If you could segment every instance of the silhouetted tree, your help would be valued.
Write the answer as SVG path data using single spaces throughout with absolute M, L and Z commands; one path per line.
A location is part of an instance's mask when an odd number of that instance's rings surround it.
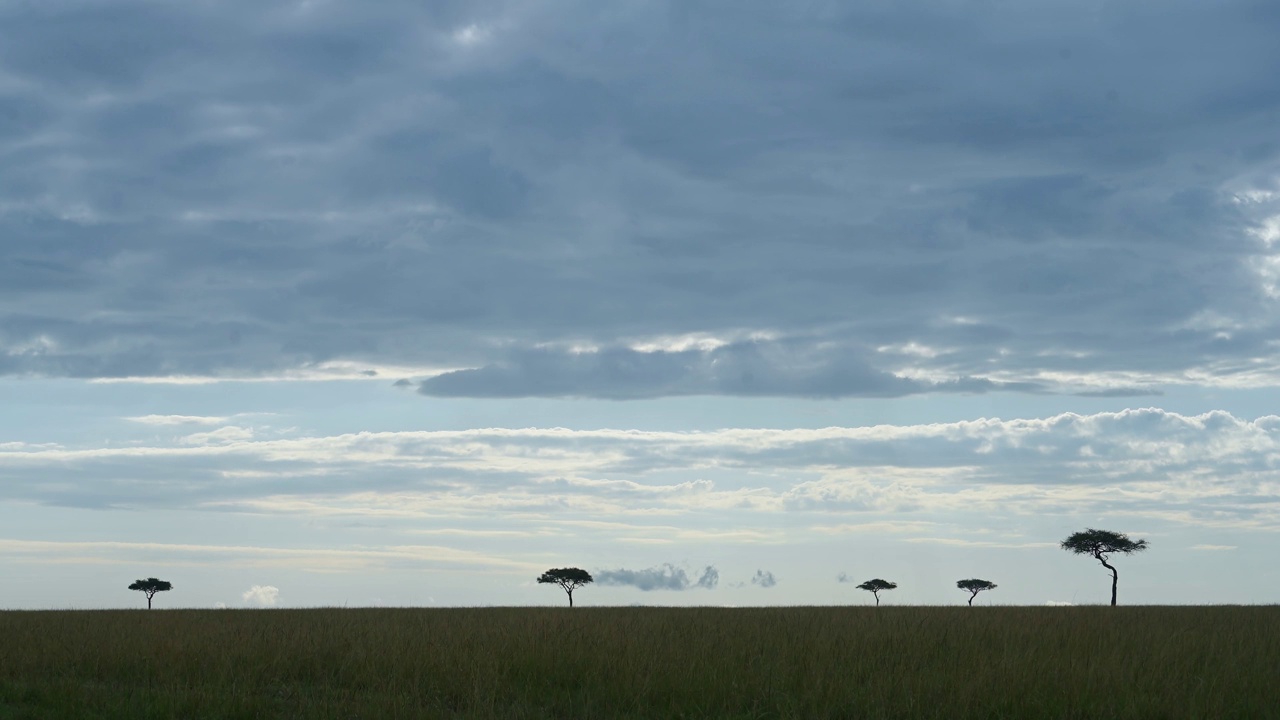
M 149 610 L 152 606 L 152 599 L 157 592 L 168 591 L 172 589 L 172 584 L 167 581 L 160 580 L 156 578 L 139 579 L 127 587 L 131 590 L 143 591 L 146 595 Z
M 567 593 L 570 607 L 573 607 L 573 592 L 580 587 L 593 582 L 593 578 L 587 571 L 577 568 L 558 568 L 546 571 L 536 579 L 538 583 L 558 585 Z
M 957 582 L 957 587 L 971 593 L 968 603 L 970 607 L 974 599 L 980 591 L 996 589 L 998 586 L 990 581 L 979 579 L 966 579 Z
M 865 582 L 857 586 L 856 588 L 871 592 L 875 597 L 877 606 L 879 605 L 880 599 L 878 595 L 879 591 L 884 591 L 896 589 L 897 585 L 896 583 L 877 578 Z
M 1074 533 L 1061 542 L 1061 548 L 1076 554 L 1093 556 L 1112 573 L 1111 606 L 1117 606 L 1118 571 L 1107 562 L 1109 555 L 1116 553 L 1129 554 L 1147 549 L 1148 545 L 1146 540 L 1131 540 L 1126 534 L 1088 528 L 1086 531 Z

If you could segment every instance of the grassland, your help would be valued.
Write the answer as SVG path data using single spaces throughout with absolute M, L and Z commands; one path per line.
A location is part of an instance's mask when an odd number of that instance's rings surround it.
M 1229 718 L 1275 717 L 1280 711 L 1280 607 L 1227 607 L 928 608 L 892 607 L 703 608 L 575 608 L 229 610 L 0 612 L 0 718 L 450 718 Z

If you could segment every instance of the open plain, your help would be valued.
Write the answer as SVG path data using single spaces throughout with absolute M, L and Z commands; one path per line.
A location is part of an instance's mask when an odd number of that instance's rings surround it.
M 63 611 L 0 611 L 0 718 L 555 718 L 1088 718 L 1265 718 L 1280 706 L 1280 606 L 1040 607 L 883 607 L 671 608 L 525 608 Z

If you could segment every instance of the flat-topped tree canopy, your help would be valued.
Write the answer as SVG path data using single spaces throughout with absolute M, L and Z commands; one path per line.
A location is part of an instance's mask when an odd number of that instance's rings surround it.
M 1139 540 L 1131 540 L 1127 534 L 1090 528 L 1085 531 L 1074 533 L 1061 543 L 1061 548 L 1077 554 L 1086 554 L 1103 559 L 1108 555 L 1116 553 L 1129 554 L 1147 549 L 1148 543 L 1145 539 Z
M 169 591 L 173 587 L 171 582 L 162 580 L 153 577 L 151 578 L 137 580 L 128 586 L 128 590 L 140 591 L 145 593 L 149 610 L 152 606 L 152 599 L 157 592 Z
M 880 601 L 878 593 L 882 591 L 897 589 L 897 584 L 893 582 L 877 578 L 865 582 L 857 586 L 856 588 L 871 592 L 874 596 L 878 607 Z
M 957 587 L 971 593 L 968 603 L 971 607 L 974 598 L 980 592 L 994 589 L 998 587 L 995 583 L 987 580 L 973 578 L 957 581 Z
M 589 572 L 579 568 L 554 568 L 546 571 L 537 578 L 537 582 L 543 584 L 555 584 L 560 586 L 568 595 L 570 607 L 573 607 L 573 591 L 594 581 Z

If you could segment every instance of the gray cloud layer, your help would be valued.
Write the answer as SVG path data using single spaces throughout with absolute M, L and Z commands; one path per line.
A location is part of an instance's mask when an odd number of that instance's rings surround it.
M 719 581 L 719 572 L 714 566 L 707 566 L 695 580 L 691 580 L 686 570 L 669 562 L 659 566 L 641 570 L 616 569 L 599 571 L 594 575 L 596 582 L 603 585 L 632 586 L 642 591 L 663 590 L 680 591 L 694 589 L 715 589 Z
M 410 367 L 426 395 L 648 397 L 677 394 L 888 396 L 943 390 L 1146 392 L 1164 382 L 1275 383 L 1280 289 L 1280 143 L 1276 143 L 1280 10 L 1257 1 L 1134 3 L 1037 1 L 1010 5 L 932 1 L 840 5 L 743 2 L 728 10 L 686 3 L 480 2 L 112 3 L 67 1 L 0 6 L 0 317 L 0 372 L 89 377 L 274 374 L 334 361 Z
M 735 343 L 711 350 L 639 351 L 620 346 L 592 352 L 555 352 L 540 350 L 518 353 L 502 364 L 444 373 L 421 382 L 419 391 L 425 395 L 484 397 L 542 396 L 588 396 L 617 399 L 663 396 L 710 394 L 766 396 L 839 397 L 844 396 L 893 397 L 929 391 L 976 392 L 1005 389 L 1037 389 L 1034 383 L 1000 383 L 968 377 L 932 382 L 903 378 L 874 368 L 859 358 L 859 352 L 848 348 L 831 349 L 795 348 L 793 343 Z
M 665 516 L 661 533 L 622 536 L 645 542 L 714 541 L 722 534 L 753 542 L 774 538 L 759 519 L 790 514 L 853 524 L 888 515 L 924 520 L 965 516 L 1004 517 L 1143 515 L 1191 525 L 1280 530 L 1280 497 L 1273 478 L 1280 465 L 1280 417 L 1240 419 L 1222 411 L 1190 416 L 1155 409 L 1088 415 L 1064 414 L 1042 419 L 990 419 L 938 424 L 800 429 L 732 429 L 704 432 L 492 428 L 460 431 L 370 432 L 331 436 L 303 436 L 268 425 L 205 428 L 127 423 L 144 437 L 114 437 L 109 445 L 78 448 L 17 442 L 0 444 L 0 500 L 104 508 L 226 509 L 286 514 L 421 518 L 439 515 L 492 519 L 498 516 L 557 518 L 557 522 Z M 672 518 L 703 513 L 694 526 Z M 155 437 L 155 428 L 176 427 L 171 437 Z

